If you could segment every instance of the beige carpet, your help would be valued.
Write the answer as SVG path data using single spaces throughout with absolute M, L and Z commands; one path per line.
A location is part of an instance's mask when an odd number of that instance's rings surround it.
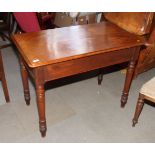
M 41 139 L 38 127 L 38 117 L 36 104 L 34 86 L 30 81 L 31 99 L 31 106 L 26 106 L 24 101 L 23 92 L 18 61 L 15 51 L 11 48 L 8 48 L 2 51 L 6 76 L 11 100 L 9 104 L 5 104 L 4 96 L 1 88 L 0 91 L 0 142 L 155 142 L 155 135 L 154 133 L 155 125 L 154 121 L 155 117 L 154 113 L 155 111 L 154 107 L 146 104 L 141 115 L 138 123 L 135 128 L 133 128 L 131 122 L 134 112 L 139 90 L 142 84 L 154 76 L 155 68 L 139 76 L 133 81 L 128 102 L 124 109 L 120 109 L 120 98 L 123 86 L 125 75 L 119 71 L 110 73 L 105 75 L 102 85 L 98 86 L 96 77 L 90 78 L 83 80 L 76 81 L 75 77 L 75 82 L 64 85 L 59 84 L 60 86 L 51 87 L 46 92 L 46 101 L 47 123 L 48 128 L 46 137 Z

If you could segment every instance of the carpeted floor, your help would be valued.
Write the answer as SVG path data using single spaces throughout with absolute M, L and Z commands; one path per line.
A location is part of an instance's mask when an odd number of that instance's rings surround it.
M 26 106 L 24 101 L 22 83 L 21 84 L 20 70 L 16 52 L 10 47 L 2 50 L 2 53 L 4 64 L 7 82 L 9 90 L 11 102 L 6 105 L 2 89 L 1 87 L 0 92 L 0 142 L 155 142 L 155 133 L 154 135 L 155 125 L 154 123 L 155 115 L 154 116 L 155 108 L 147 104 L 144 107 L 138 123 L 135 128 L 133 128 L 131 122 L 134 112 L 139 90 L 143 83 L 152 78 L 155 74 L 155 68 L 149 71 L 140 75 L 133 81 L 127 105 L 124 109 L 120 108 L 120 98 L 124 82 L 125 75 L 118 71 L 109 73 L 105 75 L 102 85 L 98 87 L 97 81 L 97 77 L 90 76 L 90 78 L 80 78 L 83 80 L 75 80 L 78 78 L 76 77 L 70 81 L 76 81 L 74 82 L 69 82 L 70 80 L 66 79 L 61 80 L 51 83 L 47 86 L 46 97 L 47 127 L 48 125 L 47 136 L 41 139 L 38 127 L 38 117 L 35 96 L 34 86 L 30 80 L 31 100 L 31 106 Z

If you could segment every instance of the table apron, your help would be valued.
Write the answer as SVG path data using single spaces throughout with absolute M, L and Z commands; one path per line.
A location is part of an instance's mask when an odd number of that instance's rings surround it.
M 104 53 L 102 53 L 94 55 L 81 58 L 77 59 L 69 60 L 71 61 L 66 61 L 58 63 L 45 66 L 41 69 L 43 73 L 44 79 L 45 82 L 57 79 L 64 77 L 73 75 L 77 74 L 82 73 L 93 70 L 108 66 L 125 62 L 130 61 L 131 57 L 132 57 L 133 53 L 131 49 L 122 49 L 124 50 L 115 51 Z

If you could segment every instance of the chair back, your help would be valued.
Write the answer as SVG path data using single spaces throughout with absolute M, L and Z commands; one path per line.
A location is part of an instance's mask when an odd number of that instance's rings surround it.
M 105 18 L 109 21 L 126 30 L 129 32 L 133 33 L 137 35 L 144 35 L 150 33 L 151 26 L 152 24 L 154 13 L 152 12 L 118 12 L 114 13 L 115 12 L 111 13 L 104 13 Z
M 35 32 L 40 30 L 40 28 L 36 13 L 34 12 L 14 12 L 13 14 L 18 24 L 23 32 Z

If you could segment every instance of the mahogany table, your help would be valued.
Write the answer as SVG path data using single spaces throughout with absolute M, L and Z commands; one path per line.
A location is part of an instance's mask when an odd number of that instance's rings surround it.
M 60 28 L 20 34 L 13 35 L 12 38 L 19 51 L 20 58 L 21 72 L 24 90 L 25 100 L 28 106 L 30 103 L 30 95 L 28 83 L 28 75 L 31 76 L 35 83 L 37 103 L 39 117 L 39 121 L 40 131 L 43 138 L 46 134 L 47 126 L 46 128 L 45 107 L 45 95 L 44 84 L 48 81 L 54 80 L 60 78 L 70 76 L 76 74 L 82 73 L 104 67 L 129 61 L 129 65 L 128 70 L 126 76 L 124 87 L 121 99 L 121 107 L 124 107 L 127 101 L 129 89 L 131 84 L 133 74 L 138 56 L 139 56 L 139 48 L 146 42 L 143 38 L 127 32 L 118 27 L 111 23 L 107 22 L 105 22 L 98 24 L 94 24 L 79 26 L 73 26 L 64 28 Z

